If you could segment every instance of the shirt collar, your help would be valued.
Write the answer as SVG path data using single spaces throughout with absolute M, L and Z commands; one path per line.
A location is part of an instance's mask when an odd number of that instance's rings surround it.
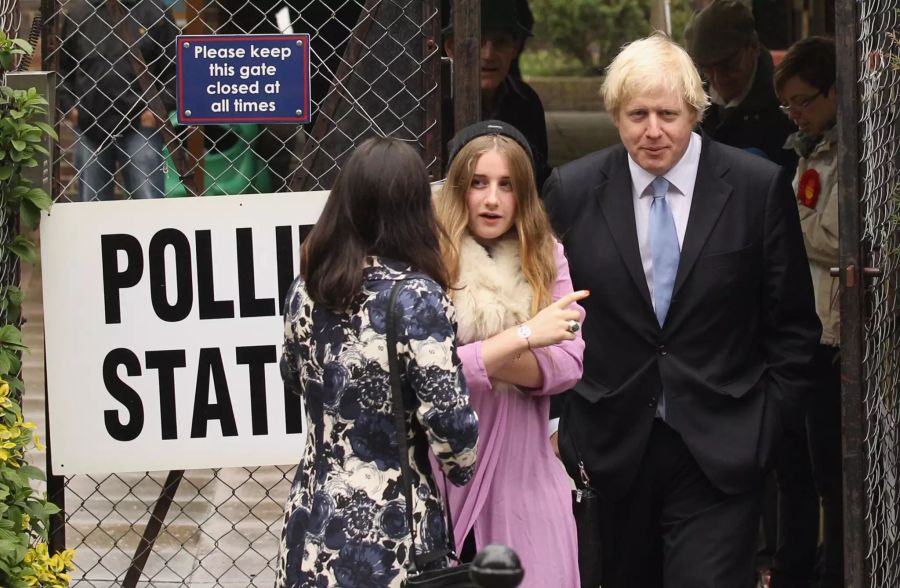
M 698 169 L 702 140 L 696 132 L 692 132 L 687 149 L 681 159 L 664 175 L 676 193 L 683 195 L 692 194 Z M 634 188 L 638 198 L 647 195 L 647 189 L 656 177 L 639 166 L 629 154 L 628 160 L 629 170 Z

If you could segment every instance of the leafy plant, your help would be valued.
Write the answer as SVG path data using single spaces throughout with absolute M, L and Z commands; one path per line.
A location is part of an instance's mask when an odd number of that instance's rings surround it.
M 32 47 L 28 42 L 22 39 L 8 37 L 7 33 L 0 31 L 0 73 L 12 70 L 16 56 L 29 55 L 32 53 Z
M 21 353 L 26 350 L 19 326 L 21 322 L 22 291 L 13 284 L 0 284 L 0 586 L 7 588 L 63 588 L 71 584 L 68 572 L 74 568 L 72 549 L 50 555 L 47 544 L 50 517 L 59 512 L 59 508 L 34 491 L 31 483 L 44 481 L 43 472 L 25 462 L 25 452 L 33 447 L 41 450 L 40 442 L 32 432 L 34 425 L 23 420 L 20 402 L 23 385 L 18 376 L 21 370 Z M 7 220 L 2 234 L 10 236 L 0 246 L 0 260 L 8 263 L 13 259 L 34 263 L 37 259 L 36 247 L 26 236 L 16 233 L 19 218 L 28 227 L 35 228 L 40 220 L 40 211 L 50 208 L 51 198 L 42 188 L 33 186 L 23 174 L 24 169 L 38 166 L 38 155 L 50 155 L 41 143 L 45 136 L 58 138 L 52 127 L 34 119 L 46 113 L 47 102 L 35 89 L 13 90 L 2 84 L 0 88 L 0 217 Z M 22 39 L 12 39 L 0 31 L 0 73 L 11 68 L 17 55 L 31 54 L 32 48 Z
M 649 19 L 651 0 L 530 0 L 530 6 L 535 18 L 534 36 L 528 43 L 525 54 L 555 48 L 580 64 L 581 73 L 600 74 L 624 44 L 649 34 L 651 30 Z M 672 37 L 680 42 L 692 11 L 691 0 L 672 0 L 670 7 L 672 26 Z M 523 56 L 523 72 L 527 75 L 541 75 L 542 71 L 528 71 L 529 59 Z M 560 59 L 569 74 L 572 64 Z

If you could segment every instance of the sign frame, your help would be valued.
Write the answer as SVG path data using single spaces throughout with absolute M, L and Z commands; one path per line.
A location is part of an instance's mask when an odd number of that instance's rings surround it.
M 216 35 L 180 35 L 176 37 L 176 116 L 178 124 L 186 125 L 233 124 L 308 124 L 311 120 L 310 81 L 310 34 Z M 197 75 L 199 59 L 192 57 L 190 49 L 198 43 L 220 45 L 219 49 L 232 50 L 244 49 L 244 56 L 220 63 L 223 69 L 232 68 L 230 75 L 222 74 L 223 80 L 240 82 L 234 86 L 262 84 L 262 74 L 239 79 L 235 76 L 236 66 L 251 64 L 261 66 L 255 62 L 253 56 L 247 57 L 255 44 L 262 43 L 270 50 L 273 46 L 282 50 L 286 44 L 298 50 L 301 87 L 297 90 L 296 81 L 280 71 L 272 79 L 279 84 L 285 83 L 292 97 L 285 99 L 288 105 L 276 105 L 276 110 L 268 114 L 249 112 L 239 117 L 230 111 L 232 98 L 239 99 L 239 92 L 223 94 L 218 98 L 229 105 L 229 115 L 216 115 L 212 110 L 212 99 L 199 88 L 211 86 L 212 73 L 205 77 Z M 298 93 L 299 97 L 292 96 Z
M 322 212 L 328 191 L 209 198 L 167 199 L 57 204 L 42 216 L 41 229 L 48 415 L 48 437 L 52 439 L 51 470 L 55 475 L 96 474 L 296 464 L 302 455 L 307 431 L 303 412 L 298 417 L 303 430 L 287 431 L 287 399 L 277 366 L 284 334 L 280 299 L 274 313 L 244 313 L 245 305 L 280 297 L 282 270 L 299 270 L 299 244 Z M 190 275 L 178 272 L 178 246 L 162 245 L 157 261 L 165 271 L 152 278 L 152 243 L 164 232 L 171 235 L 178 230 L 191 250 Z M 184 319 L 163 318 L 151 308 L 152 292 L 165 284 L 166 295 L 153 304 L 176 305 L 179 291 L 194 301 Z M 234 301 L 228 316 L 202 316 L 201 258 L 207 260 L 208 301 L 217 306 Z M 115 318 L 110 320 L 108 275 L 123 276 L 143 266 L 142 275 L 117 284 Z M 142 405 L 143 429 L 128 439 L 117 437 L 110 428 L 133 424 L 135 401 Z M 203 436 L 193 434 L 199 399 L 221 416 L 206 414 Z M 140 254 L 127 254 L 128 247 L 103 248 L 110 236 L 142 246 Z M 235 434 L 225 434 L 223 403 L 226 394 L 237 426 Z M 254 403 L 254 369 L 261 374 L 267 401 Z M 204 348 L 217 348 L 211 368 L 197 371 Z M 108 369 L 112 350 L 133 358 Z M 176 427 L 166 436 L 163 405 L 175 406 L 168 422 Z M 238 348 L 257 354 L 256 359 L 235 358 Z M 278 356 L 263 360 L 257 356 L 263 346 Z M 182 351 L 186 362 L 159 361 Z M 280 231 L 288 254 L 276 242 Z M 181 281 L 189 278 L 194 284 L 183 290 Z M 241 285 L 256 282 L 240 295 Z M 126 386 L 135 393 L 121 396 Z

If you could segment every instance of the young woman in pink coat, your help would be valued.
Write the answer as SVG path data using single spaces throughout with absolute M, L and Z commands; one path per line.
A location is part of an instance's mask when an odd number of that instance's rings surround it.
M 579 587 L 576 532 L 572 511 L 570 483 L 549 442 L 549 396 L 568 390 L 581 376 L 584 344 L 579 331 L 584 312 L 576 302 L 589 294 L 585 291 L 573 292 L 563 247 L 557 242 L 538 196 L 528 142 L 514 127 L 498 121 L 485 121 L 463 129 L 450 144 L 450 164 L 445 184 L 436 201 L 435 211 L 446 233 L 441 249 L 451 277 L 451 296 L 457 311 L 459 354 L 470 393 L 470 401 L 479 416 L 479 460 L 474 478 L 465 488 L 441 484 L 448 496 L 457 548 L 468 554 L 493 542 L 508 545 L 518 553 L 525 571 L 522 587 Z

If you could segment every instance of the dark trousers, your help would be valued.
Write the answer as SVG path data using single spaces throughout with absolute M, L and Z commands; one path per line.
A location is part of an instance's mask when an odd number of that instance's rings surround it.
M 813 362 L 815 389 L 807 416 L 809 443 L 815 482 L 821 500 L 823 524 L 822 564 L 819 588 L 843 588 L 843 534 L 841 404 L 840 355 L 836 347 L 819 345 Z
M 728 495 L 716 488 L 703 473 L 679 435 L 661 420 L 656 419 L 635 483 L 623 499 L 605 503 L 602 510 L 603 546 L 602 550 L 603 588 L 749 588 L 754 583 L 754 549 L 760 512 L 761 488 L 743 494 Z
M 813 477 L 805 419 L 795 423 L 786 423 L 783 438 L 777 452 L 775 464 L 775 477 L 777 484 L 777 543 L 772 569 L 772 588 L 810 588 L 813 581 L 819 532 L 819 502 Z

